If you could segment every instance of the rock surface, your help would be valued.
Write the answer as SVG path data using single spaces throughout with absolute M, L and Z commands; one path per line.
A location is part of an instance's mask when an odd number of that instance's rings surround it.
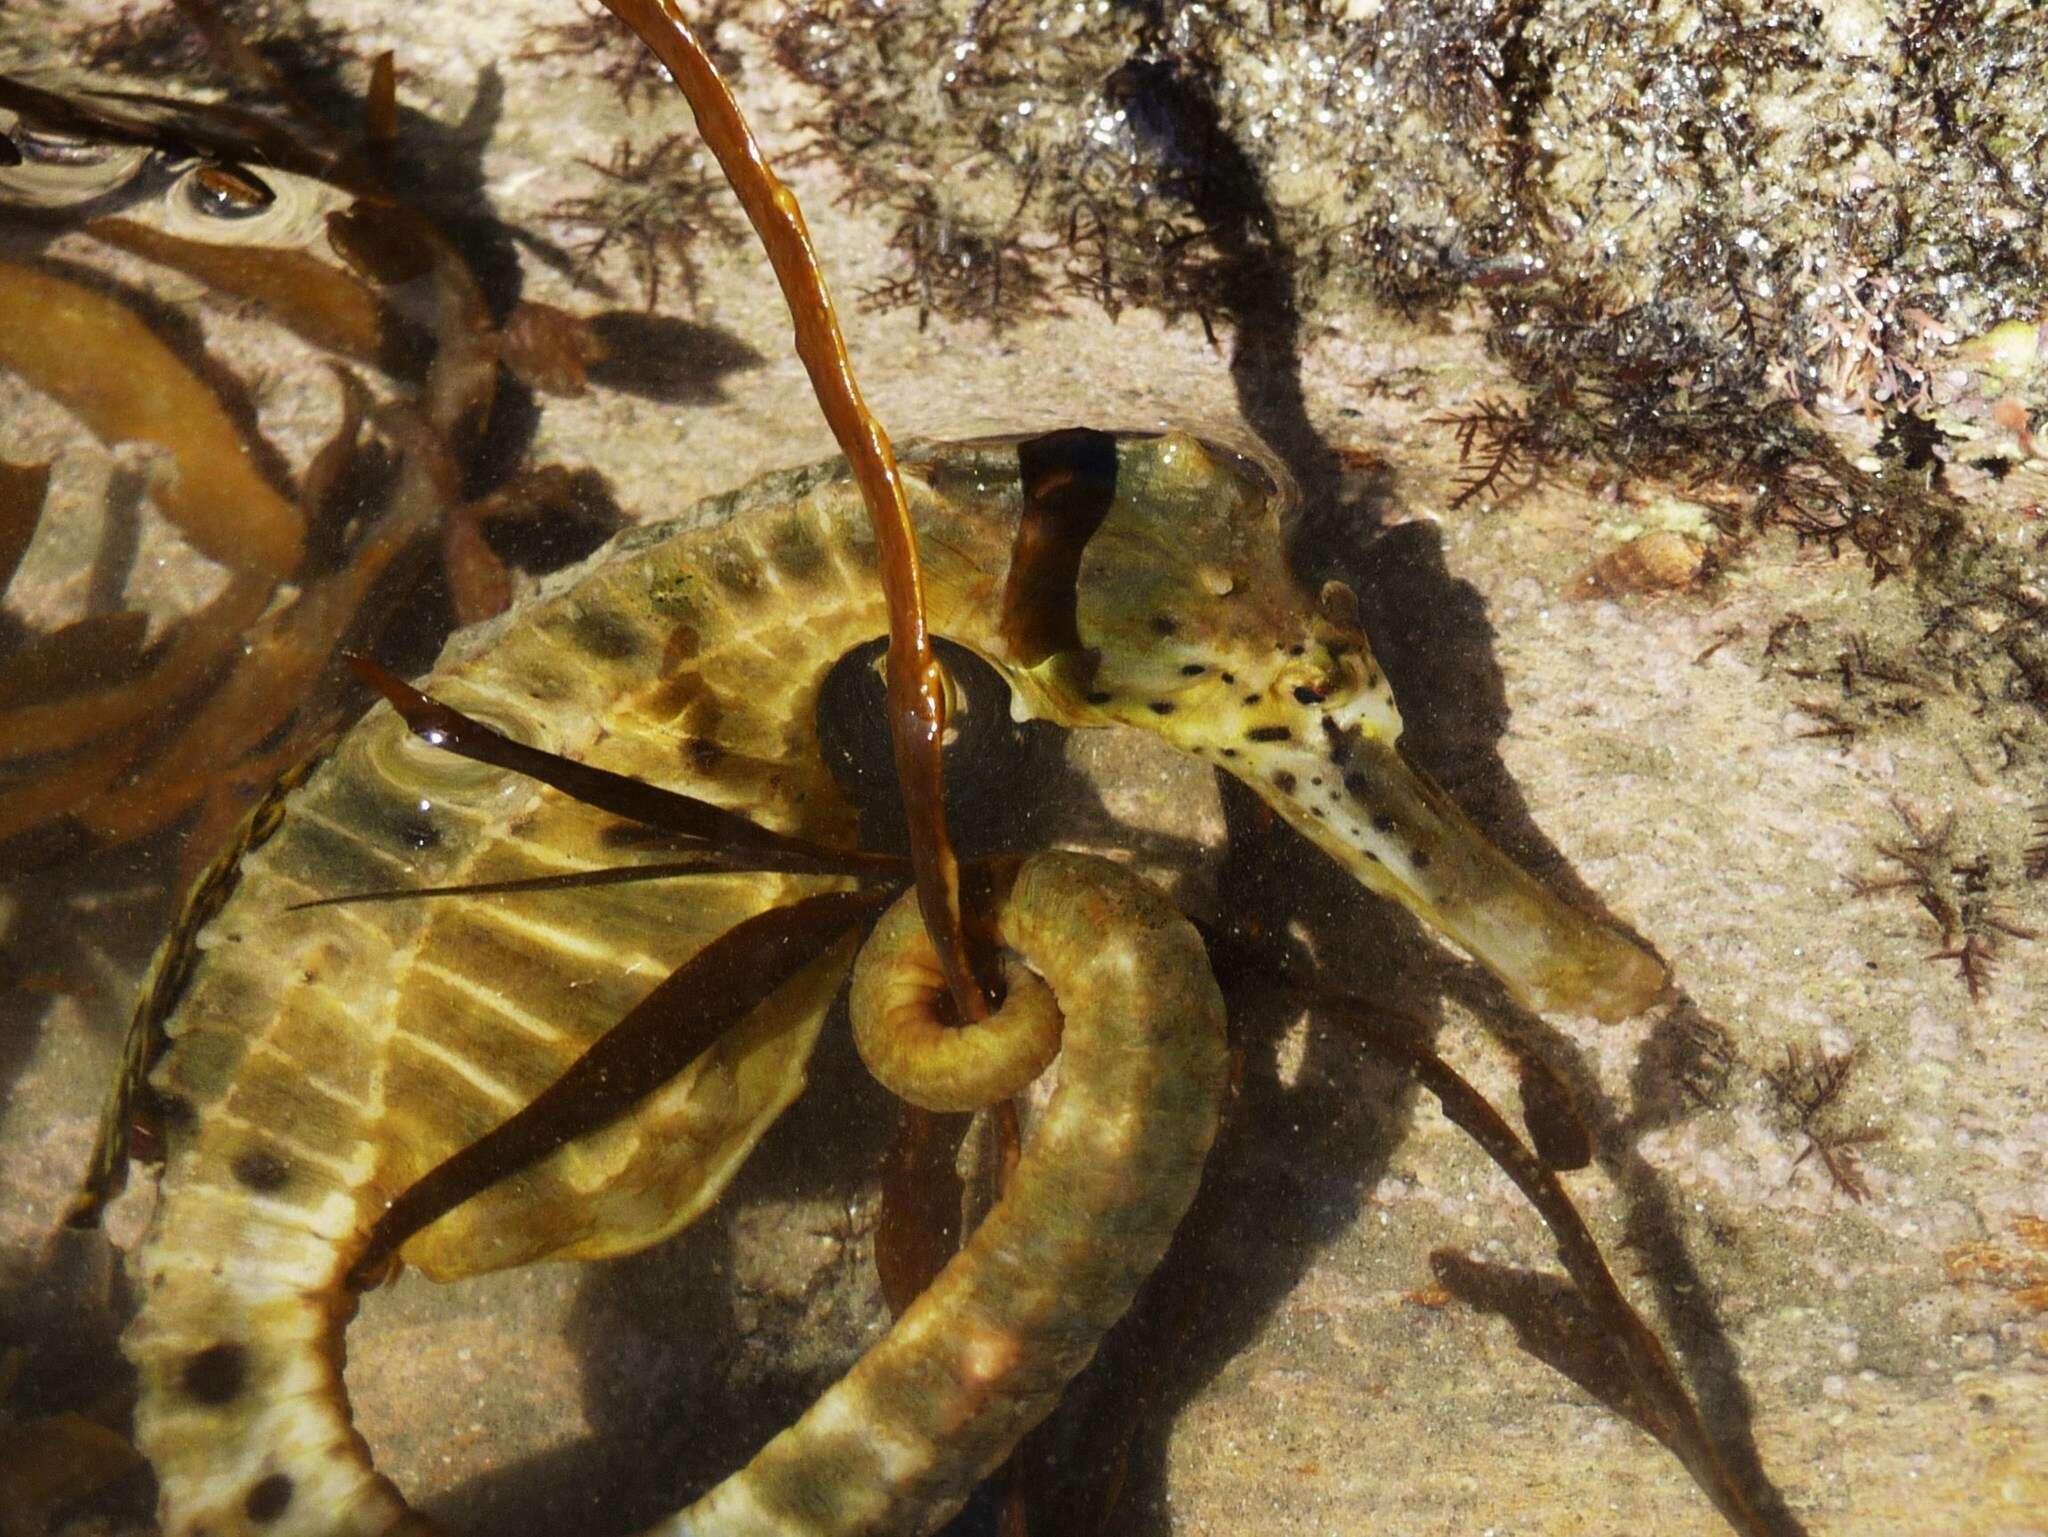
M 944 438 L 1087 423 L 1263 434 L 1307 485 L 1293 553 L 1304 578 L 1349 580 L 1404 707 L 1410 751 L 1533 869 L 1617 914 L 1673 963 L 1678 1000 L 1627 1026 L 1519 1016 L 1479 976 L 1149 738 L 996 732 L 964 780 L 975 809 L 1044 841 L 1129 850 L 1203 916 L 1253 915 L 1334 980 L 1413 1018 L 1502 1105 L 1516 1098 L 1494 1031 L 1534 1044 L 1580 1093 L 1600 1156 L 1570 1183 L 1634 1300 L 1671 1343 L 1739 1465 L 1757 1467 L 1773 1532 L 2011 1537 L 2048 1531 L 2048 942 L 2043 636 L 2042 312 L 2043 36 L 2024 6 L 1829 6 L 1776 22 L 1747 7 L 1355 5 L 1342 18 L 1190 6 L 1155 33 L 1112 7 L 986 6 L 980 34 L 945 9 L 721 15 L 741 98 L 802 199 L 840 298 L 868 398 L 895 433 Z M 1174 1266 L 1188 1321 L 1120 1348 L 1161 1375 L 1127 1478 L 1125 1529 L 1165 1534 L 1725 1531 L 1673 1458 L 1435 1284 L 1430 1253 L 1553 1269 L 1540 1224 L 1433 1104 L 1370 1062 L 1341 1023 L 1266 1004 L 1249 1006 L 1240 1113 Z M 460 1531 L 630 1530 L 738 1461 L 856 1355 L 881 1318 L 868 1253 L 884 1104 L 841 1044 L 720 1212 L 677 1243 L 625 1262 L 375 1293 L 350 1334 L 350 1388 L 381 1466 Z M 710 211 L 684 265 L 629 235 L 578 265 L 622 139 L 644 156 L 688 119 L 657 87 L 604 76 L 626 54 L 534 28 L 576 19 L 566 0 L 467 11 L 283 0 L 265 13 L 325 49 L 398 52 L 408 173 L 437 217 L 512 228 L 526 295 L 581 312 L 636 307 L 655 273 L 676 326 L 665 400 L 601 388 L 539 414 L 534 456 L 599 467 L 630 516 L 647 519 L 830 449 L 757 254 Z M 22 1351 L 0 1413 L 20 1421 L 119 1394 L 122 1287 L 99 1239 L 47 1241 L 85 1153 L 174 851 L 156 849 L 82 892 L 50 878 L 10 886 L 0 924 L 16 946 L 48 902 L 70 903 L 83 959 L 34 966 L 0 1005 L 0 1345 Z M 1785 474 L 1900 525 L 1796 542 L 1783 515 L 1754 528 L 1789 435 L 1749 441 L 1731 423 L 1767 412 L 1837 459 Z M 73 59 L 108 8 L 13 0 L 0 64 Z M 83 605 L 90 538 L 70 519 L 36 548 L 10 607 Z M 1493 399 L 1554 434 L 1487 494 L 1464 496 L 1494 439 L 1460 432 Z M 207 575 L 146 513 L 132 586 L 188 603 Z M 1704 569 L 1640 592 L 1630 562 L 1587 570 L 1651 531 L 1696 540 Z M 0 458 L 98 454 L 15 393 L 0 426 Z M 1565 388 L 1696 412 L 1682 446 Z M 76 1530 L 140 1530 L 146 1490 L 106 1493 Z M 1515 334 L 1590 341 L 1554 373 L 1537 368 Z M 1204 203 L 1226 171 L 1263 190 L 1264 208 Z

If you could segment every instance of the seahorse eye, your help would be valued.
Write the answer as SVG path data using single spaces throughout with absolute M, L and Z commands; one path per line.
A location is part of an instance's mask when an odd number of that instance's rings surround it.
M 1280 671 L 1275 692 L 1292 698 L 1295 703 L 1312 707 L 1322 704 L 1334 694 L 1341 692 L 1351 680 L 1342 657 L 1333 656 L 1326 659 L 1305 657 L 1292 661 Z
M 276 201 L 276 193 L 266 182 L 242 167 L 227 163 L 210 163 L 199 166 L 182 185 L 183 194 L 193 211 L 205 217 L 230 220 L 251 218 L 261 213 Z

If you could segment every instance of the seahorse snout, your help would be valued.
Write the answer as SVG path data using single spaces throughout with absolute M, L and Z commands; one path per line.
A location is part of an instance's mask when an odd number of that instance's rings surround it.
M 1365 732 L 1323 729 L 1320 742 L 1302 743 L 1298 734 L 1242 751 L 1236 770 L 1278 813 L 1373 891 L 1398 901 L 1493 972 L 1520 999 L 1537 1010 L 1587 1013 L 1609 1022 L 1629 1017 L 1652 1004 L 1668 980 L 1664 964 L 1607 920 L 1567 903 L 1494 846 L 1437 785 L 1406 761 L 1390 739 Z

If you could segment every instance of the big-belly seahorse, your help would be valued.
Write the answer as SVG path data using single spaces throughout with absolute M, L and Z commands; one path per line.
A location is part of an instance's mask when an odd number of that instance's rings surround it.
M 716 875 L 650 888 L 613 887 L 292 910 L 292 904 L 362 889 L 501 881 L 617 863 L 615 820 L 507 773 L 435 751 L 380 705 L 256 818 L 237 864 L 162 954 L 131 1045 L 164 1120 L 166 1163 L 154 1222 L 133 1260 L 144 1302 L 123 1343 L 141 1375 L 136 1438 L 157 1468 L 168 1537 L 423 1531 L 351 1427 L 340 1372 L 350 1269 L 376 1216 L 419 1177 L 529 1101 L 666 974 L 740 919 L 843 880 L 778 874 Z M 1077 435 L 913 449 L 903 459 L 936 632 L 980 653 L 1009 681 L 1019 717 L 1144 727 L 1236 774 L 1313 842 L 1468 950 L 1532 1005 L 1623 1018 L 1663 986 L 1662 965 L 1605 923 L 1564 904 L 1496 851 L 1395 750 L 1400 717 L 1343 589 L 1305 598 L 1281 559 L 1279 482 L 1255 461 L 1184 435 Z M 1003 916 L 1005 940 L 1048 979 L 1067 1022 L 1060 1091 L 1017 1176 L 971 1244 L 856 1368 L 750 1465 L 663 1528 L 693 1534 L 922 1532 L 942 1518 L 1055 1401 L 1157 1258 L 1195 1189 L 1221 1086 L 1220 1004 L 1194 932 L 1141 882 L 1097 861 L 1045 855 L 1025 862 Z M 841 463 L 771 476 L 676 523 L 634 529 L 491 624 L 455 636 L 424 688 L 523 742 L 690 793 L 816 841 L 851 843 L 853 816 L 818 753 L 814 705 L 836 659 L 886 628 L 869 523 Z M 454 1209 L 407 1242 L 401 1256 L 442 1281 L 531 1260 L 626 1253 L 671 1234 L 701 1212 L 802 1082 L 808 1053 L 850 958 L 848 942 L 800 970 L 710 1052 L 620 1120 Z M 1024 460 L 1067 445 L 1104 484 L 1090 529 L 1050 533 L 1027 516 Z

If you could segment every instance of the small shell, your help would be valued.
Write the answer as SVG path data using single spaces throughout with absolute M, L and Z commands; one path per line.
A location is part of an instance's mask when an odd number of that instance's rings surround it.
M 1626 542 L 1597 559 L 1568 583 L 1568 596 L 1585 599 L 1628 593 L 1656 593 L 1680 591 L 1694 584 L 1704 567 L 1706 548 L 1698 538 L 1672 530 L 1652 530 Z

